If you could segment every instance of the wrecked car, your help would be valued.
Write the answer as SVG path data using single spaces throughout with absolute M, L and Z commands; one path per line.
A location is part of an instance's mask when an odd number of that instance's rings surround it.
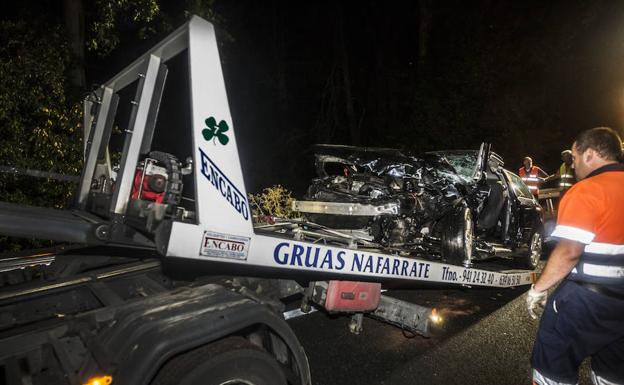
M 470 266 L 476 262 L 497 257 L 510 258 L 527 268 L 535 268 L 540 258 L 543 238 L 542 209 L 522 180 L 515 174 L 505 169 L 502 158 L 492 151 L 489 144 L 483 143 L 479 151 L 438 151 L 415 155 L 395 149 L 369 148 L 334 145 L 315 145 L 315 164 L 318 177 L 313 179 L 303 200 L 293 202 L 293 208 L 304 215 L 305 220 L 336 235 L 350 239 L 353 246 L 378 248 L 422 258 L 432 258 L 459 265 Z

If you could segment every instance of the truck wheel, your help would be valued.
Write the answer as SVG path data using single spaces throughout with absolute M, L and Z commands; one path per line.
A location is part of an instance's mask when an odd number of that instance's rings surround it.
M 172 359 L 162 367 L 152 382 L 152 385 L 269 385 L 275 384 L 287 385 L 285 374 L 280 365 L 273 356 L 241 337 L 229 337 L 222 340 L 180 355 Z
M 518 261 L 522 268 L 533 270 L 536 269 L 540 261 L 542 255 L 543 243 L 543 239 L 541 233 L 537 230 L 532 236 L 529 246 L 529 249 L 526 255 L 519 257 Z
M 449 215 L 441 221 L 441 253 L 442 259 L 450 263 L 459 265 L 470 266 L 472 262 L 472 258 L 474 243 L 474 223 L 471 210 L 467 207 L 461 207 Z

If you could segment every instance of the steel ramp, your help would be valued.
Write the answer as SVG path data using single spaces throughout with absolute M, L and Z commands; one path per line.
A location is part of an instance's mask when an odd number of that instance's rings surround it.
M 84 212 L 73 210 L 64 210 L 29 206 L 5 202 L 0 202 L 0 234 L 16 237 L 46 239 L 57 241 L 80 243 L 93 245 L 103 243 L 96 236 L 96 229 L 105 222 L 94 215 Z

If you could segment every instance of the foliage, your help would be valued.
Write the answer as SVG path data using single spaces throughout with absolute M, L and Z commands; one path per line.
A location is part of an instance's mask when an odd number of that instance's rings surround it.
M 160 6 L 157 0 L 96 0 L 94 4 L 98 14 L 95 20 L 92 22 L 90 30 L 91 36 L 87 42 L 87 46 L 90 51 L 95 51 L 101 56 L 106 56 L 119 44 L 121 37 L 120 30 L 120 26 L 131 24 L 139 25 L 138 35 L 140 39 L 144 39 L 154 34 L 156 31 L 154 23 L 160 12 Z
M 66 42 L 60 28 L 39 24 L 40 30 L 33 27 L 33 23 L 4 21 L 0 25 L 0 135 L 2 142 L 0 149 L 0 165 L 43 170 L 76 175 L 80 173 L 82 144 L 79 126 L 81 114 L 79 105 L 67 100 L 65 88 L 65 71 L 70 59 Z M 48 180 L 0 174 L 0 201 L 59 208 L 70 200 L 75 185 Z M 15 248 L 16 244 L 9 246 L 5 238 L 0 238 L 0 249 Z
M 223 23 L 223 19 L 214 11 L 214 0 L 190 0 L 174 2 L 177 8 L 170 3 L 162 0 L 95 0 L 91 6 L 92 10 L 88 30 L 89 34 L 86 45 L 88 50 L 101 57 L 109 56 L 113 50 L 119 46 L 122 40 L 134 35 L 141 41 L 164 32 L 169 32 L 193 15 L 197 15 L 218 24 Z M 226 38 L 231 39 L 230 35 L 226 33 Z
M 81 100 L 80 89 L 77 94 L 68 86 L 68 75 L 78 66 L 86 66 L 87 80 L 98 79 L 89 63 L 97 67 L 97 63 L 85 62 L 72 56 L 70 37 L 64 28 L 63 20 L 55 17 L 58 5 L 43 1 L 15 3 L 14 14 L 0 18 L 0 139 L 0 165 L 78 175 L 82 166 Z M 189 0 L 178 2 L 159 0 L 96 0 L 92 2 L 73 0 L 83 3 L 78 9 L 84 9 L 86 42 L 81 46 L 99 59 L 111 59 L 113 50 L 122 44 L 137 38 L 144 40 L 177 27 L 193 13 L 212 20 L 219 19 L 212 9 L 214 0 Z M 72 199 L 75 184 L 0 173 L 0 201 L 56 208 L 65 207 Z M 14 250 L 22 247 L 39 247 L 48 243 L 33 241 L 19 241 L 0 236 L 0 250 Z
M 223 22 L 223 19 L 214 11 L 215 0 L 187 0 L 186 3 L 185 17 L 188 18 L 192 15 L 196 15 L 208 20 L 219 22 Z
M 298 218 L 300 214 L 292 210 L 292 204 L 294 200 L 290 191 L 280 185 L 273 185 L 275 186 L 265 188 L 261 193 L 255 194 L 248 194 L 249 199 L 254 218 L 261 218 L 269 216 L 283 218 Z

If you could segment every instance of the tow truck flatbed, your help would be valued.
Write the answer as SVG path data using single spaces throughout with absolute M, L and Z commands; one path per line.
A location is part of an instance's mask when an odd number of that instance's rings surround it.
M 238 152 L 237 133 L 232 123 L 213 25 L 198 17 L 194 17 L 103 85 L 85 100 L 84 113 L 85 143 L 84 165 L 73 210 L 56 210 L 0 203 L 0 234 L 75 242 L 91 246 L 121 246 L 126 252 L 120 263 L 113 252 L 104 255 L 88 252 L 39 260 L 61 274 L 48 279 L 33 280 L 0 288 L 0 369 L 9 383 L 50 384 L 111 384 L 177 384 L 183 379 L 189 384 L 212 382 L 220 384 L 238 378 L 269 378 L 264 383 L 311 384 L 309 369 L 302 347 L 284 320 L 282 300 L 298 295 L 304 314 L 314 307 L 352 317 L 351 330 L 358 333 L 364 313 L 427 336 L 434 310 L 381 296 L 381 284 L 513 287 L 531 284 L 534 271 L 509 269 L 487 262 L 467 267 L 403 255 L 394 251 L 341 244 L 330 237 L 311 238 L 291 233 L 265 230 L 254 224 Z M 172 128 L 159 120 L 169 69 L 181 69 L 174 58 L 184 57 L 182 72 L 189 72 L 189 111 L 181 113 L 180 124 Z M 111 163 L 111 137 L 114 125 L 120 125 L 125 136 L 118 166 Z M 123 103 L 131 107 L 128 122 L 119 123 L 116 108 Z M 200 281 L 171 279 L 177 269 L 191 271 Z M 135 86 L 134 99 L 124 101 L 123 94 Z M 28 261 L 15 260 L 15 268 L 28 268 Z M 190 155 L 185 165 L 177 160 Z M 215 274 L 228 274 L 216 281 Z M 330 308 L 329 299 L 338 304 Z M 239 362 L 250 363 L 242 369 Z

